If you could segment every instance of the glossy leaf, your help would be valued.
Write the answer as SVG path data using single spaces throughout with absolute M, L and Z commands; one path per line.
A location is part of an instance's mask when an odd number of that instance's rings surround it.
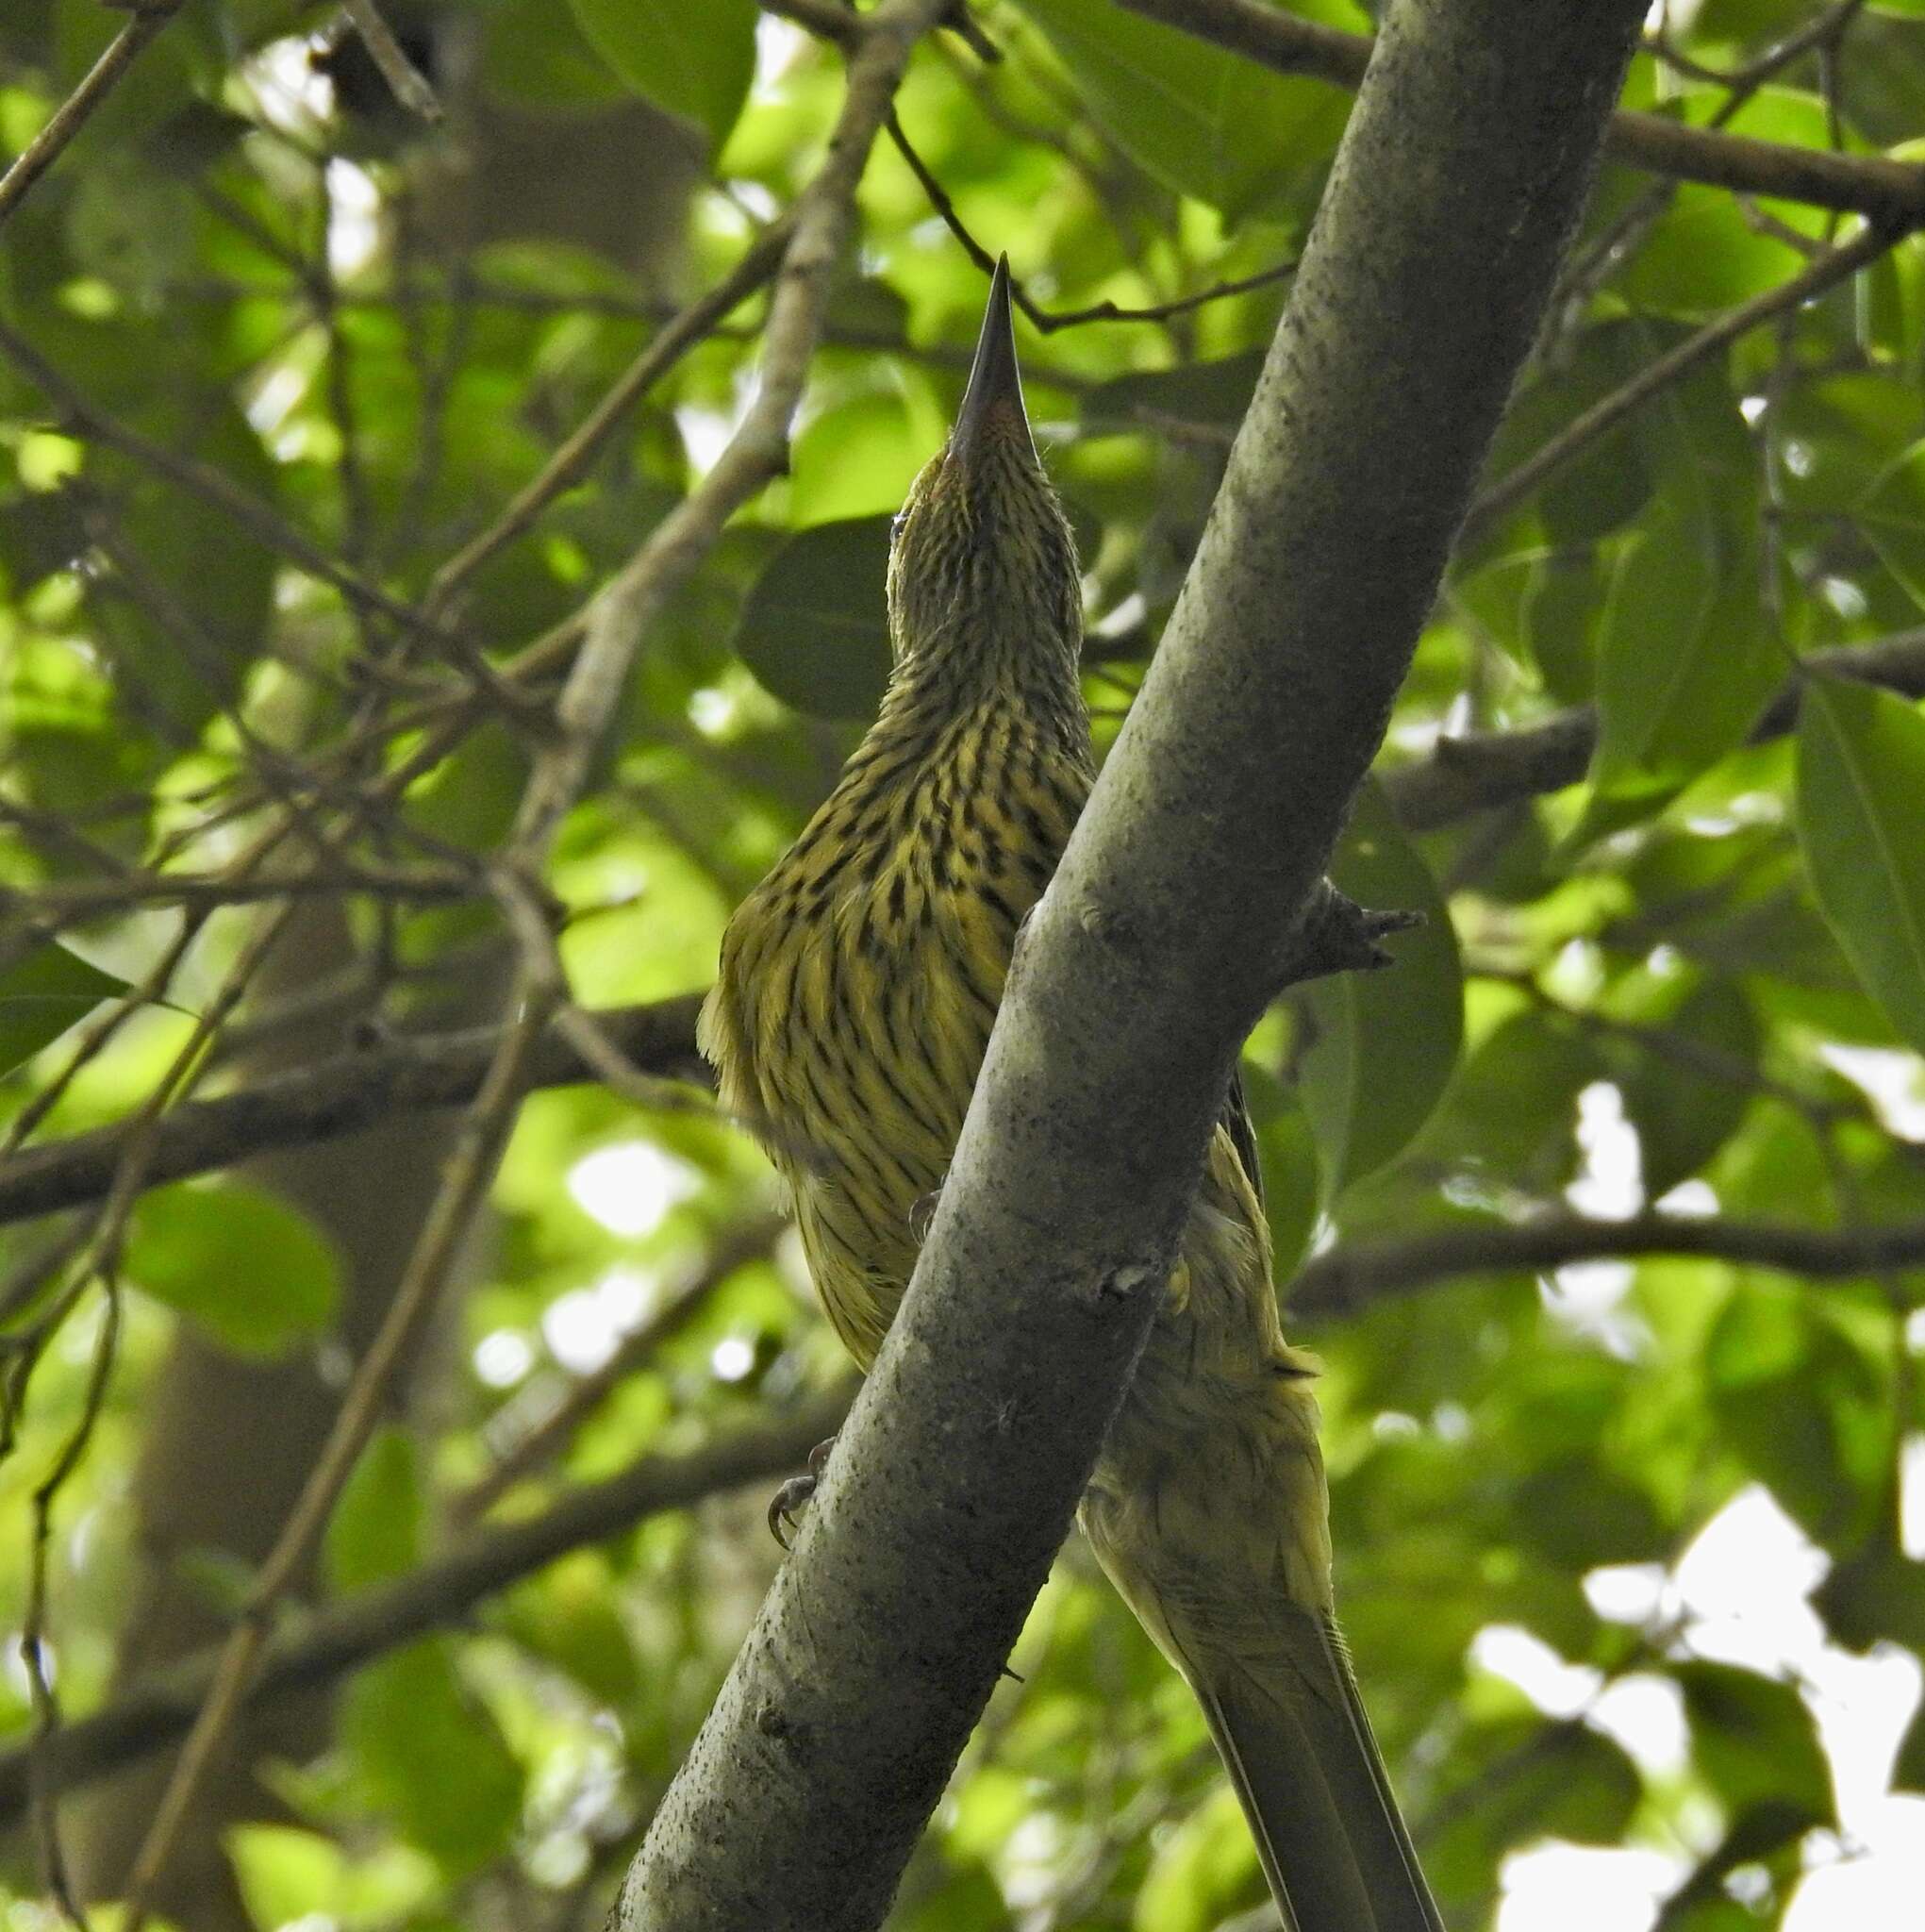
M 1601 625 L 1597 691 L 1601 724 L 1594 777 L 1600 793 L 1608 798 L 1663 798 L 1737 744 L 1784 675 L 1784 657 L 1767 628 L 1759 604 L 1757 562 L 1748 540 L 1692 508 L 1661 510 L 1626 553 L 1614 578 Z
M 1419 855 L 1402 833 L 1380 788 L 1363 790 L 1330 870 L 1333 880 L 1363 907 L 1422 912 L 1424 926 L 1388 941 L 1395 963 L 1376 973 L 1340 974 L 1312 985 L 1303 996 L 1310 1044 L 1297 1070 L 1298 1086 L 1316 1134 L 1327 1190 L 1332 1194 L 1393 1159 L 1423 1127 L 1453 1073 L 1462 1038 L 1462 971 L 1450 914 Z
M 340 1263 L 333 1248 L 306 1215 L 262 1189 L 231 1178 L 213 1186 L 183 1183 L 147 1194 L 133 1214 L 127 1261 L 129 1276 L 139 1288 L 195 1321 L 211 1338 L 241 1356 L 274 1356 L 325 1328 L 333 1315 L 340 1294 Z
M 720 151 L 739 114 L 754 75 L 756 10 L 751 0 L 707 0 L 698 10 L 664 4 L 660 0 L 569 0 L 586 38 L 614 72 L 652 103 L 705 129 L 712 153 Z
M 892 518 L 877 515 L 815 525 L 789 540 L 763 571 L 742 609 L 732 646 L 767 690 L 797 709 L 821 717 L 868 720 L 875 713 L 891 663 L 884 595 Z
M 397 1577 L 421 1557 L 423 1506 L 414 1440 L 406 1429 L 390 1425 L 378 1429 L 360 1455 L 329 1520 L 324 1547 L 329 1582 L 338 1592 L 348 1593 Z
M 1925 1052 L 1925 716 L 1892 694 L 1819 677 L 1807 683 L 1800 723 L 1797 812 L 1800 841 L 1817 900 L 1857 974 L 1901 1036 Z
M 125 982 L 95 967 L 55 941 L 30 952 L 0 974 L 0 1075 L 21 1064 L 88 1016 L 103 1001 L 125 991 Z
M 458 1677 L 449 1640 L 430 1638 L 382 1658 L 353 1680 L 343 1701 L 342 1734 L 375 1801 L 394 1821 L 409 1841 L 427 1853 L 454 1876 L 467 1874 L 502 1851 L 520 1814 L 523 1774 L 492 1716 Z
M 1119 11 L 1098 0 L 1021 0 L 1024 10 L 1040 25 L 1100 122 L 1122 147 L 1167 184 L 1236 215 L 1282 196 L 1297 174 L 1328 154 L 1349 110 L 1345 99 L 1317 83 L 1280 76 L 1177 31 Z

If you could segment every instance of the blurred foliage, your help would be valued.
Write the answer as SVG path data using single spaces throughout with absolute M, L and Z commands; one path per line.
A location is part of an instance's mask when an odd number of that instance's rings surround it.
M 289 864 L 407 869 L 486 858 L 500 844 L 528 766 L 527 716 L 473 702 L 460 665 L 436 659 L 285 541 L 417 606 L 439 568 L 529 484 L 678 301 L 714 284 L 821 152 L 841 89 L 836 51 L 743 1 L 410 0 L 387 11 L 454 111 L 440 132 L 408 123 L 331 9 L 303 0 L 192 0 L 0 231 L 0 318 L 58 374 L 0 353 L 0 1124 L 52 1092 L 48 1140 L 134 1115 L 259 930 L 258 909 L 112 900 L 131 868 L 231 867 L 290 793 L 313 779 Z M 1917 1053 L 1925 1048 L 1925 722 L 1912 699 L 1827 675 L 1826 657 L 1917 631 L 1925 596 L 1925 242 L 1699 363 L 1479 529 L 1452 568 L 1336 874 L 1366 901 L 1425 910 L 1395 971 L 1296 994 L 1263 1022 L 1246 1059 L 1279 1253 L 1652 1203 L 1849 1237 L 1854 1225 L 1925 1217 Z M 1492 1923 L 1505 1859 L 1551 1839 L 1662 1854 L 1668 1931 L 1776 1923 L 1808 1862 L 1850 1844 L 1809 1693 L 1783 1660 L 1736 1655 L 1675 1579 L 1693 1540 L 1739 1495 L 1761 1487 L 1812 1548 L 1810 1608 L 1832 1644 L 1925 1654 L 1925 1571 L 1902 1537 L 1901 1471 L 1919 1426 L 1917 1275 L 1804 1282 L 1734 1262 L 1658 1258 L 1545 1278 L 1480 1274 L 1295 1326 L 1324 1360 L 1341 1600 L 1360 1673 L 1453 1927 Z M 550 883 L 568 911 L 562 953 L 586 1004 L 650 1000 L 702 987 L 731 905 L 783 849 L 853 746 L 886 672 L 887 522 L 959 395 L 984 283 L 898 154 L 880 144 L 860 191 L 860 256 L 838 285 L 790 473 L 724 535 L 647 638 L 617 743 L 565 824 Z M 707 1706 L 775 1557 L 762 1493 L 656 1518 L 531 1575 L 453 1632 L 418 1641 L 349 1678 L 322 1758 L 274 1772 L 289 1816 L 232 1835 L 228 1848 L 256 1922 L 437 1928 L 590 1925 Z M 1093 0 L 1009 0 L 982 9 L 993 67 L 952 36 L 921 49 L 900 96 L 900 120 L 959 216 L 1049 311 L 1169 302 L 1288 263 L 1302 243 L 1350 103 Z M 494 1229 L 456 1319 L 459 1348 L 407 1427 L 377 1436 L 335 1514 L 326 1570 L 358 1591 L 409 1572 L 442 1543 L 451 1499 L 539 1422 L 768 1195 L 764 1165 L 741 1138 L 697 1112 L 639 1113 L 591 1087 L 531 1098 L 494 1191 Z M 1262 1898 L 1202 1722 L 1073 1545 L 1047 1591 L 923 1848 L 895 1917 L 899 1932 L 1209 1932 Z M 1149 320 L 1023 331 L 1026 384 L 1048 464 L 1078 514 L 1091 626 L 1087 691 L 1106 744 L 1179 586 L 1284 292 L 1273 282 Z M 143 1398 L 175 1324 L 264 1357 L 304 1353 L 339 1374 L 330 1243 L 293 1208 L 231 1178 L 150 1194 L 127 1222 L 116 1371 L 84 1456 L 57 1499 L 50 1643 L 70 1718 L 106 1697 L 134 1510 Z M 1501 477 L 1707 319 L 1784 280 L 1837 218 L 1607 169 L 1491 466 Z M 1627 99 L 1735 133 L 1867 153 L 1917 135 L 1925 8 L 1759 0 L 1675 5 Z M 496 552 L 454 604 L 465 648 L 506 664 L 565 622 L 714 460 L 752 383 L 760 307 L 747 305 L 650 392 L 526 536 Z M 726 1274 L 514 1490 L 526 1514 L 570 1484 L 790 1409 L 837 1360 L 787 1245 Z M 10 1457 L 1 1464 L 0 1622 L 26 1614 L 29 1497 L 87 1417 L 97 1297 L 4 1304 Z M 1396 776 L 1454 733 L 1516 733 L 1595 705 L 1596 755 L 1580 783 L 1407 831 Z M 384 1021 L 432 1025 L 452 982 L 506 942 L 485 891 L 430 903 L 367 891 L 347 897 Z M 122 19 L 89 0 L 13 0 L 0 18 L 0 152 L 18 152 Z M 642 167 L 700 169 L 684 233 L 639 276 L 618 246 L 635 157 L 610 135 L 606 168 L 553 165 L 639 93 L 671 115 Z M 1503 1674 L 1481 1636 L 1524 1632 L 1584 1689 L 1564 1703 Z M 1675 1750 L 1612 1724 L 1611 1693 L 1662 1686 L 1680 1725 Z M 141 454 L 148 444 L 241 492 L 262 516 L 247 526 Z M 23 1899 L 38 1891 L 26 1834 L 7 1840 L 0 1875 Z M 1914 1717 L 1897 1764 L 1901 1788 L 1925 1790 L 1925 1721 Z M 1802 666 L 1801 718 L 1759 736 L 1766 705 Z M 1841 36 L 1753 73 L 1788 36 L 1834 15 Z M 25 1266 L 43 1230 L 0 1229 L 0 1274 Z M 1309 19 L 1368 30 L 1351 0 L 1300 0 Z M 0 1674 L 0 1722 L 24 1734 L 25 1679 Z M 560 234 L 540 209 L 597 209 L 600 226 Z

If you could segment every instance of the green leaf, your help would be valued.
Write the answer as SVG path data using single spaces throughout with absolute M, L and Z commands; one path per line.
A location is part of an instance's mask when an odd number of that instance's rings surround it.
M 247 1183 L 230 1179 L 214 1186 L 181 1184 L 154 1191 L 143 1199 L 133 1214 L 127 1261 L 130 1277 L 139 1288 L 195 1321 L 224 1345 L 242 1355 L 274 1356 L 328 1326 L 338 1303 L 340 1268 L 335 1250 L 308 1218 L 278 1197 Z
M 103 1000 L 125 991 L 125 982 L 96 968 L 54 941 L 26 955 L 0 975 L 0 1075 L 21 1064 L 88 1016 Z
M 1591 641 L 1606 581 L 1594 555 L 1588 550 L 1559 553 L 1542 559 L 1534 571 L 1523 611 L 1524 631 L 1530 650 L 1550 694 L 1562 704 L 1576 705 L 1590 702 L 1595 689 L 1595 667 Z
M 1247 409 L 1266 356 L 1263 350 L 1251 350 L 1227 358 L 1184 364 L 1165 370 L 1128 373 L 1093 386 L 1081 399 L 1080 413 L 1085 428 L 1093 433 L 1119 430 L 1145 432 L 1147 419 L 1167 418 L 1227 427 L 1238 425 Z
M 539 110 L 580 109 L 606 107 L 626 99 L 626 89 L 580 32 L 573 8 L 558 8 L 549 0 L 503 0 L 481 10 L 481 76 L 489 96 Z
M 1233 1792 L 1226 1786 L 1218 1790 L 1162 1840 L 1139 1891 L 1132 1923 L 1136 1932 L 1210 1932 L 1236 1906 L 1253 1905 L 1262 1894 L 1262 1883 L 1254 1845 Z
M 1704 1343 L 1704 1367 L 1711 1409 L 1723 1439 L 1809 1536 L 1832 1548 L 1848 1547 L 1863 1528 L 1880 1489 L 1890 1425 L 1879 1424 L 1884 1394 L 1859 1348 L 1830 1324 L 1809 1313 L 1782 1284 L 1749 1278 L 1725 1305 Z
M 1602 800 L 1663 799 L 1739 743 L 1783 675 L 1783 658 L 1761 617 L 1757 560 L 1749 530 L 1694 509 L 1662 508 L 1627 550 L 1615 576 L 1601 626 L 1597 690 L 1601 724 L 1594 781 Z
M 740 113 L 754 75 L 757 9 L 753 0 L 707 0 L 698 8 L 665 4 L 665 0 L 569 0 L 574 16 L 589 42 L 620 77 L 655 105 L 706 130 L 711 154 L 719 153 Z
M 1525 1541 L 1561 1567 L 1576 1572 L 1598 1565 L 1662 1559 L 1670 1539 L 1651 1497 L 1644 1489 L 1600 1464 L 1593 1456 L 1581 1452 L 1563 1456 L 1533 1471 L 1514 1495 L 1513 1517 Z
M 357 1461 L 329 1519 L 324 1550 L 328 1579 L 335 1591 L 344 1593 L 365 1589 L 406 1573 L 421 1556 L 423 1506 L 414 1438 L 404 1428 L 389 1424 L 376 1431 Z
M 1655 1201 L 1704 1166 L 1743 1122 L 1751 1100 L 1746 1075 L 1754 1078 L 1763 1037 L 1750 1002 L 1730 981 L 1682 974 L 1667 981 L 1635 987 L 1629 997 L 1612 1002 L 1613 1016 L 1654 1030 L 1668 1046 L 1628 1042 L 1621 1055 L 1615 1055 L 1626 1113 L 1638 1133 L 1644 1194 Z
M 1698 318 L 1717 314 L 1794 276 L 1804 263 L 1794 247 L 1749 223 L 1736 198 L 1726 191 L 1685 183 L 1675 190 L 1668 211 L 1655 223 L 1620 284 L 1628 299 L 1640 308 L 1673 316 Z
M 1885 467 L 1867 491 L 1857 510 L 1857 520 L 1879 557 L 1916 602 L 1925 606 L 1925 441 L 1914 442 Z
M 971 1864 L 921 1894 L 914 1905 L 889 1917 L 890 1932 L 1007 1932 L 1016 1923 L 990 1872 L 981 1864 Z
M 1805 863 L 1819 905 L 1858 976 L 1903 1038 L 1925 1052 L 1925 720 L 1914 707 L 1887 692 L 1817 676 L 1806 685 L 1799 729 L 1797 820 Z
M 339 1845 L 322 1834 L 290 1826 L 248 1824 L 232 1830 L 226 1841 L 249 1914 L 257 1926 L 276 1927 L 330 1910 L 338 1902 L 345 1880 L 346 1855 Z
M 1451 1757 L 1452 1785 L 1438 1808 L 1444 1821 L 1426 1838 L 1425 1868 L 1452 1924 L 1482 1923 L 1482 1915 L 1457 1911 L 1456 1905 L 1491 1893 L 1502 1858 L 1518 1843 L 1553 1835 L 1587 1844 L 1616 1844 L 1636 1808 L 1643 1790 L 1636 1770 L 1617 1743 L 1573 1721 L 1548 1721 L 1534 1715 L 1480 1724 L 1459 1737 Z
M 769 563 L 745 601 L 732 647 L 768 691 L 797 709 L 820 717 L 866 720 L 874 714 L 886 686 L 891 659 L 887 625 L 885 590 L 892 519 L 879 515 L 819 525 L 790 539 Z
M 411 1841 L 456 1877 L 473 1871 L 502 1851 L 520 1816 L 524 1774 L 490 1713 L 465 1690 L 455 1669 L 453 1643 L 447 1639 L 429 1639 L 397 1652 L 359 1674 L 345 1696 L 341 1731 L 373 1794 Z
M 579 1682 L 596 1700 L 619 1709 L 630 1705 L 644 1689 L 632 1637 L 618 1606 L 617 1581 L 606 1559 L 597 1552 L 577 1551 L 508 1596 L 502 1609 L 503 1626 L 534 1656 L 550 1660 Z
M 439 1884 L 433 1864 L 407 1847 L 392 1843 L 357 1858 L 320 1833 L 287 1825 L 246 1824 L 231 1828 L 224 1838 L 250 1917 L 257 1926 L 274 1928 L 309 1920 L 337 1924 L 351 1932 L 373 1932 L 405 1923 L 420 1925 L 413 1915 L 431 1903 Z
M 1425 924 L 1388 942 L 1395 963 L 1378 972 L 1336 974 L 1305 988 L 1302 998 L 1310 1042 L 1296 1070 L 1300 1092 L 1315 1131 L 1329 1194 L 1391 1161 L 1422 1128 L 1452 1074 L 1462 1040 L 1463 974 L 1450 912 L 1419 855 L 1402 830 L 1381 788 L 1370 782 L 1364 788 L 1331 868 L 1331 878 L 1363 907 L 1423 912 Z
M 1792 1686 L 1731 1665 L 1690 1660 L 1671 1666 L 1670 1673 L 1683 1691 L 1697 1763 L 1733 1812 L 1767 1800 L 1794 1805 L 1814 1825 L 1833 1817 L 1832 1777 L 1809 1711 Z
M 1583 333 L 1566 358 L 1533 381 L 1513 403 L 1498 433 L 1489 465 L 1490 475 L 1499 480 L 1562 432 L 1585 410 L 1620 389 L 1653 351 L 1650 325 L 1620 319 Z M 1641 446 L 1640 425 L 1635 412 L 1549 475 L 1536 494 L 1545 532 L 1559 544 L 1585 541 L 1618 527 L 1638 512 L 1652 493 L 1653 476 Z
M 1347 117 L 1348 98 L 1312 81 L 1283 77 L 1172 29 L 1121 12 L 1104 0 L 1021 0 L 1024 10 L 1038 22 L 1101 125 L 1148 172 L 1170 186 L 1236 215 L 1282 199 L 1301 172 L 1329 156 Z
M 1925 1701 L 1921 1701 L 1912 1717 L 1900 1743 L 1892 1774 L 1892 1787 L 1895 1791 L 1925 1792 Z
M 916 475 L 932 454 L 934 443 L 901 395 L 876 391 L 854 397 L 813 417 L 796 437 L 791 455 L 791 490 L 799 519 L 812 525 L 881 514 L 891 516 L 904 501 Z

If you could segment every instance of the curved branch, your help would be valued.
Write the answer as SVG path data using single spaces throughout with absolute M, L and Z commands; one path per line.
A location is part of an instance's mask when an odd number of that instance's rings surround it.
M 1393 1241 L 1341 1244 L 1309 1259 L 1297 1274 L 1286 1299 L 1294 1312 L 1333 1316 L 1352 1313 L 1376 1302 L 1464 1275 L 1549 1272 L 1579 1262 L 1666 1256 L 1707 1258 L 1813 1278 L 1833 1279 L 1925 1264 L 1925 1220 L 1834 1230 L 1718 1217 L 1693 1218 L 1653 1211 L 1613 1222 L 1561 1212 L 1518 1224 L 1493 1224 L 1452 1226 Z

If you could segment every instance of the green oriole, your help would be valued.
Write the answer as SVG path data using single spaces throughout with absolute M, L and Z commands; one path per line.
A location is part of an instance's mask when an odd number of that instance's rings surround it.
M 894 670 L 876 722 L 799 840 L 734 916 L 700 1034 L 728 1108 L 757 1126 L 788 1184 L 812 1275 L 836 1331 L 865 1369 L 873 1358 L 913 1271 L 927 1204 L 945 1175 L 996 1014 L 1018 925 L 1047 886 L 1095 774 L 1079 671 L 1082 610 L 1073 538 L 1032 441 L 1018 378 L 1006 271 L 999 266 L 966 395 L 947 447 L 921 472 L 896 525 L 887 587 Z M 1087 1541 L 1134 1612 L 1197 1694 L 1256 1837 L 1262 1866 L 1287 1924 L 1301 1932 L 1442 1932 L 1398 1811 L 1333 1616 L 1327 1505 L 1308 1361 L 1283 1340 L 1247 1123 L 1235 1093 L 1213 1141 L 1164 1307 L 1079 1509 Z

